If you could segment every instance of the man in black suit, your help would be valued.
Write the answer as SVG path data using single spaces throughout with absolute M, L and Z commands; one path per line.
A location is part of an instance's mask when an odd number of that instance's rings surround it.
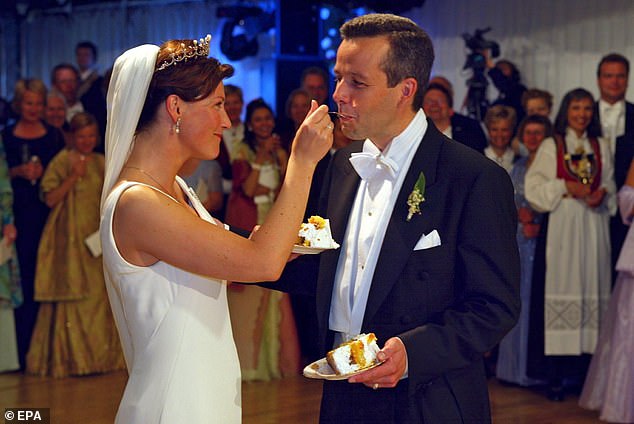
M 487 140 L 483 130 L 478 121 L 463 115 L 456 113 L 453 109 L 453 100 L 451 92 L 443 85 L 438 83 L 430 83 L 426 91 L 423 103 L 423 108 L 426 114 L 434 123 L 437 128 L 445 135 L 450 138 L 468 146 L 482 154 L 487 146 Z
M 595 105 L 595 113 L 599 114 L 604 138 L 609 141 L 613 153 L 614 171 L 614 176 L 617 191 L 623 186 L 630 164 L 634 157 L 634 104 L 625 101 L 625 94 L 627 90 L 629 73 L 629 61 L 623 55 L 612 53 L 602 57 L 597 69 L 597 81 L 600 93 L 600 99 Z M 610 220 L 610 229 L 612 256 L 613 282 L 616 277 L 615 266 L 628 229 L 622 222 L 620 213 L 616 213 Z
M 75 46 L 76 62 L 78 67 L 79 77 L 79 83 L 77 95 L 83 106 L 85 111 L 91 113 L 97 119 L 103 141 L 105 138 L 105 133 L 107 112 L 106 105 L 106 95 L 107 87 L 104 87 L 104 77 L 100 75 L 97 70 L 97 58 L 98 53 L 96 45 L 89 41 L 81 41 Z M 104 144 L 102 141 L 96 148 L 97 151 L 104 153 Z
M 319 330 L 316 336 L 324 353 L 348 337 L 365 332 L 374 332 L 383 346 L 378 356 L 384 364 L 343 381 L 324 381 L 320 422 L 325 423 L 357 422 L 406 423 L 485 423 L 491 421 L 483 357 L 514 325 L 519 312 L 519 262 L 515 234 L 517 221 L 511 181 L 503 169 L 471 149 L 446 139 L 420 109 L 434 56 L 432 44 L 426 33 L 411 20 L 393 15 L 373 14 L 352 19 L 341 27 L 342 42 L 338 50 L 335 69 L 337 83 L 333 97 L 339 108 L 342 131 L 351 139 L 360 140 L 336 152 L 326 176 L 320 202 L 320 215 L 329 218 L 334 238 L 341 243 L 341 248 L 316 255 L 306 255 L 290 263 L 280 281 L 270 284 L 271 288 L 303 290 L 316 293 Z

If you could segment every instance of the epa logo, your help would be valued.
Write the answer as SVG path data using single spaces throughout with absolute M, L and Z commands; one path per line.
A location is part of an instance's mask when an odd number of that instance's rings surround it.
M 49 419 L 50 414 L 48 408 L 35 408 L 21 409 L 13 408 L 11 409 L 6 409 L 4 415 L 5 419 L 5 423 L 12 422 L 20 422 L 25 424 L 30 423 L 37 423 L 46 424 L 50 422 Z

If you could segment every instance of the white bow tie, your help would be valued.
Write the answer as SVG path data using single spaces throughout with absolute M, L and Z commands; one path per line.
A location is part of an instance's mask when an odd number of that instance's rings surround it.
M 391 178 L 395 177 L 398 170 L 398 164 L 389 158 L 385 157 L 380 154 L 374 154 L 367 152 L 360 152 L 356 153 L 352 153 L 349 159 L 355 170 L 364 181 L 369 181 L 380 175 L 382 173 L 387 173 Z
M 611 105 L 607 104 L 605 104 L 604 103 L 602 112 L 606 115 L 610 115 L 619 114 L 621 111 L 621 107 L 620 103 L 615 103 Z

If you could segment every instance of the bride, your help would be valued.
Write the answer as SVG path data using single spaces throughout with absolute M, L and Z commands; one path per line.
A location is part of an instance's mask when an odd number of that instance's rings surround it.
M 248 239 L 235 234 L 209 215 L 194 194 L 176 174 L 188 159 L 213 159 L 218 155 L 222 132 L 231 125 L 224 108 L 225 95 L 222 80 L 233 74 L 233 67 L 208 57 L 210 36 L 200 40 L 171 40 L 161 46 L 145 45 L 128 50 L 116 60 L 108 93 L 108 122 L 106 134 L 106 170 L 101 209 L 101 236 L 107 290 L 124 351 L 129 377 L 117 415 L 117 423 L 200 422 L 236 423 L 241 421 L 240 369 L 233 339 L 226 297 L 226 281 L 254 282 L 277 279 L 289 257 L 303 214 L 315 165 L 328 151 L 332 143 L 332 126 L 326 105 L 318 107 L 315 102 L 296 135 L 279 197 L 259 230 Z

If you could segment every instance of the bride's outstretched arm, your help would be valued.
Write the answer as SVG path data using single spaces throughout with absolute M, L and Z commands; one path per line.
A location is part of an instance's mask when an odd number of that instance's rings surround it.
M 216 278 L 242 282 L 253 282 L 277 279 L 281 273 L 292 249 L 304 212 L 312 177 L 316 164 L 330 149 L 332 142 L 332 125 L 325 106 L 317 107 L 316 102 L 300 127 L 294 140 L 286 174 L 277 200 L 259 230 L 248 240 L 223 228 L 201 220 L 189 209 L 154 190 L 143 186 L 132 186 L 121 197 L 115 213 L 114 228 L 117 244 L 133 245 L 135 251 L 143 253 L 143 262 L 147 264 L 160 260 L 191 272 Z

